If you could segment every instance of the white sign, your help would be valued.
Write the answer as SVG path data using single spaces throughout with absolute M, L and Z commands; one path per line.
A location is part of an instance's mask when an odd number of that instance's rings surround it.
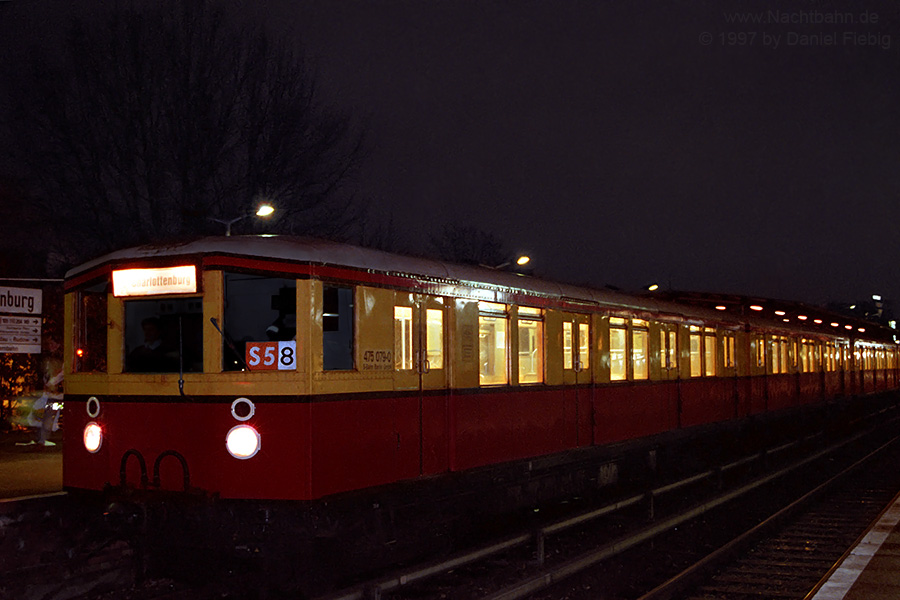
M 42 290 L 38 289 L 6 287 L 0 287 L 0 313 L 33 314 L 40 314 L 42 309 Z
M 115 297 L 130 296 L 141 296 L 180 293 L 195 293 L 197 289 L 196 266 L 191 265 L 177 267 L 117 270 L 112 272 L 113 286 L 113 292 Z
M 41 329 L 42 321 L 41 317 L 36 317 L 5 315 L 0 315 L 0 353 L 21 353 L 36 354 L 41 352 Z

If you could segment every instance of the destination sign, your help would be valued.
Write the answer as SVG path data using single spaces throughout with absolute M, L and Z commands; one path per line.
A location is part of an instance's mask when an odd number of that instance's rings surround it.
M 142 296 L 181 293 L 195 293 L 197 289 L 196 267 L 192 265 L 175 267 L 116 270 L 112 272 L 113 286 L 113 292 L 115 297 L 132 296 Z

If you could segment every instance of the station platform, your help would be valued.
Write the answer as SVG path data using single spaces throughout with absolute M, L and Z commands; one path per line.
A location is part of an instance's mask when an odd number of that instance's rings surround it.
M 62 431 L 56 432 L 49 437 L 55 446 L 21 445 L 35 439 L 35 430 L 18 430 L 0 433 L 0 500 L 53 493 L 62 491 Z
M 811 599 L 814 600 L 897 600 L 900 596 L 900 496 L 899 494 L 864 535 L 856 546 L 849 551 L 828 579 Z

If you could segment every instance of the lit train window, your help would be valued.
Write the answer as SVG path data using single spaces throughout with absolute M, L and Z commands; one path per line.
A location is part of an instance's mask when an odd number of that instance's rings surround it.
M 716 349 L 717 341 L 713 329 L 707 328 L 704 338 L 704 362 L 705 360 L 704 373 L 707 376 L 716 376 Z
M 586 323 L 579 323 L 578 330 L 578 367 L 581 372 L 590 368 L 590 326 Z
M 413 370 L 413 308 L 406 306 L 395 306 L 394 311 L 394 354 L 395 370 Z
M 690 326 L 690 377 L 699 377 L 703 374 L 702 363 L 701 340 L 700 328 L 695 326 Z
M 79 292 L 76 298 L 75 315 L 76 328 L 75 335 L 75 359 L 72 366 L 76 372 L 105 372 L 107 367 L 107 335 L 109 330 L 107 312 L 107 294 L 108 282 L 103 283 Z
M 574 369 L 573 341 L 573 324 L 570 322 L 563 322 L 563 369 Z
M 735 336 L 732 334 L 727 334 L 723 336 L 724 364 L 724 368 L 735 368 Z
M 627 379 L 627 366 L 626 362 L 627 350 L 627 332 L 625 323 L 625 319 L 613 317 L 610 320 L 610 378 L 613 382 Z
M 240 370 L 256 365 L 247 365 L 253 360 L 246 356 L 247 344 L 255 342 L 288 341 L 296 339 L 297 320 L 296 315 L 296 280 L 290 279 L 235 273 L 224 273 L 224 314 L 223 367 L 225 371 Z
M 649 333 L 647 320 L 633 319 L 632 340 L 633 379 L 637 380 L 648 379 L 649 375 Z
M 442 369 L 444 364 L 443 318 L 443 310 L 439 309 L 426 309 L 426 357 L 428 361 L 429 369 Z
M 124 301 L 125 313 L 124 338 L 126 355 L 125 372 L 180 372 L 202 372 L 202 299 L 198 297 L 180 298 L 167 297 L 163 299 L 130 300 Z
M 354 356 L 354 288 L 325 285 L 323 289 L 323 316 L 322 320 L 323 338 L 323 370 L 353 370 L 355 365 Z
M 519 383 L 531 384 L 543 382 L 543 330 L 542 313 L 540 309 L 527 307 L 520 307 L 518 311 L 518 377 Z
M 772 336 L 771 341 L 772 374 L 789 373 L 789 352 L 790 344 L 787 338 L 782 336 Z
M 502 385 L 508 383 L 507 336 L 507 322 L 506 305 L 486 302 L 479 302 L 479 354 L 480 370 L 479 381 L 481 385 Z
M 660 361 L 661 367 L 665 370 L 670 370 L 677 369 L 677 360 L 678 356 L 677 349 L 677 336 L 676 331 L 668 331 L 663 328 L 660 332 Z

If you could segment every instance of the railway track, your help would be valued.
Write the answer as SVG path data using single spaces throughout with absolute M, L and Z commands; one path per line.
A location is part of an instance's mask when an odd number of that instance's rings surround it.
M 783 522 L 824 492 L 825 484 L 809 493 L 810 481 L 830 477 L 828 486 L 836 485 L 849 460 L 856 472 L 874 445 L 900 458 L 900 443 L 884 443 L 884 427 L 876 427 L 825 448 L 819 448 L 789 463 L 777 457 L 797 448 L 775 447 L 762 456 L 746 457 L 711 472 L 701 473 L 596 510 L 549 524 L 437 564 L 421 566 L 327 596 L 321 600 L 416 599 L 437 598 L 509 600 L 516 598 L 566 600 L 687 598 L 685 587 L 696 586 L 696 599 L 783 597 L 771 591 L 806 586 L 805 592 L 788 597 L 803 598 L 900 487 L 877 484 L 878 476 L 866 485 L 853 479 L 844 495 L 845 506 L 837 505 L 785 529 L 782 537 L 746 552 L 746 544 L 760 534 L 762 527 L 730 543 L 731 532 L 753 529 L 761 520 L 769 527 Z M 729 487 L 717 489 L 731 471 L 754 470 L 758 463 L 779 463 L 778 467 L 750 480 L 737 478 Z M 739 554 L 742 558 L 734 570 L 713 578 L 710 568 Z M 644 593 L 671 576 L 673 581 L 648 595 Z M 699 561 L 700 566 L 689 569 L 689 574 L 676 575 L 681 569 Z M 708 584 L 696 584 L 696 577 L 707 577 Z M 754 582 L 766 591 L 749 591 Z M 684 508 L 687 499 L 704 498 Z M 864 497 L 854 493 L 856 489 L 866 489 Z M 782 574 L 776 565 L 787 565 Z
M 900 438 L 896 438 L 753 529 L 644 596 L 639 600 L 665 600 L 677 598 L 681 600 L 746 600 L 764 598 L 804 599 L 812 594 L 843 555 L 898 493 L 900 482 L 896 475 L 896 465 L 900 457 Z

